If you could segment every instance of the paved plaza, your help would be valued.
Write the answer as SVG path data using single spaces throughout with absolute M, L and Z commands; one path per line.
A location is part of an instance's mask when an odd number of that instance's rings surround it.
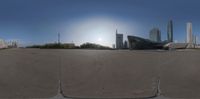
M 3 50 L 0 50 L 0 98 L 49 98 L 54 99 L 61 96 L 71 98 L 140 98 L 168 99 L 181 98 L 185 99 L 192 98 L 200 98 L 200 50 L 179 50 L 173 51 L 151 50 L 132 50 L 134 51 L 126 50 L 80 50 L 76 49 L 72 50 L 56 49 L 7 49 Z

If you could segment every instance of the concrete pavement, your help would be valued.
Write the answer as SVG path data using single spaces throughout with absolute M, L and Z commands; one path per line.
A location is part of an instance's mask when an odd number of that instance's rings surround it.
M 124 51 L 114 51 L 110 50 L 106 51 L 98 50 L 75 50 L 69 52 L 62 55 L 62 78 L 63 90 L 65 95 L 71 97 L 89 97 L 94 98 L 99 97 L 103 98 L 107 97 L 112 98 L 131 98 L 146 97 L 150 97 L 155 96 L 157 89 L 157 61 L 155 53 L 146 53 L 144 58 L 142 55 L 144 54 Z
M 67 97 L 86 98 L 153 98 L 160 99 L 183 98 L 187 99 L 190 98 L 200 98 L 199 91 L 200 93 L 200 80 L 198 76 L 200 73 L 199 61 L 200 51 L 191 50 L 175 51 L 131 51 L 127 50 L 123 51 L 117 50 L 72 50 L 28 49 L 8 49 L 6 50 L 0 50 L 0 98 L 49 98 L 56 97 L 58 91 L 62 91 L 62 95 Z
M 51 51 L 46 52 L 46 51 L 31 50 L 13 49 L 10 49 L 6 50 L 1 50 L 0 53 L 0 98 L 46 98 L 55 96 L 57 91 L 58 83 L 57 85 L 58 77 L 58 71 L 57 66 L 58 60 L 57 55 L 53 55 Z

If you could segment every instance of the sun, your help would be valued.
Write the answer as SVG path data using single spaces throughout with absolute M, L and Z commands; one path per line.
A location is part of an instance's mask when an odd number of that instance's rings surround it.
M 102 40 L 102 38 L 99 37 L 98 40 L 100 43 Z

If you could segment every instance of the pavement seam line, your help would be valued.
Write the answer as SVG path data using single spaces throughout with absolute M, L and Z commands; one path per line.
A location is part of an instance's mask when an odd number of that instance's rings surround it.
M 157 85 L 157 87 L 156 96 L 160 96 L 161 95 L 160 82 L 160 78 L 158 78 Z
M 62 80 L 62 70 L 61 59 L 61 55 L 59 58 L 59 87 L 58 91 L 59 89 L 59 94 L 61 94 L 64 98 L 65 96 L 63 92 L 61 78 Z

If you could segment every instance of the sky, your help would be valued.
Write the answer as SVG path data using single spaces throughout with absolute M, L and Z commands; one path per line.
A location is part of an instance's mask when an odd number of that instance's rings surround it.
M 200 1 L 198 0 L 0 0 L 0 38 L 7 41 L 12 40 L 17 40 L 21 46 L 26 46 L 35 44 L 39 44 L 52 43 L 57 42 L 57 34 L 60 33 L 62 43 L 74 43 L 77 45 L 87 42 L 96 43 L 111 47 L 115 42 L 115 34 L 116 28 L 119 33 L 124 33 L 124 40 L 127 40 L 127 35 L 132 35 L 139 36 L 144 38 L 148 38 L 150 30 L 155 27 L 161 30 L 162 41 L 167 39 L 167 24 L 169 20 L 173 20 L 174 32 L 174 41 L 179 42 L 185 42 L 186 38 L 186 22 L 192 22 L 193 26 L 193 34 L 200 38 L 200 12 L 199 14 L 200 5 L 199 7 Z

